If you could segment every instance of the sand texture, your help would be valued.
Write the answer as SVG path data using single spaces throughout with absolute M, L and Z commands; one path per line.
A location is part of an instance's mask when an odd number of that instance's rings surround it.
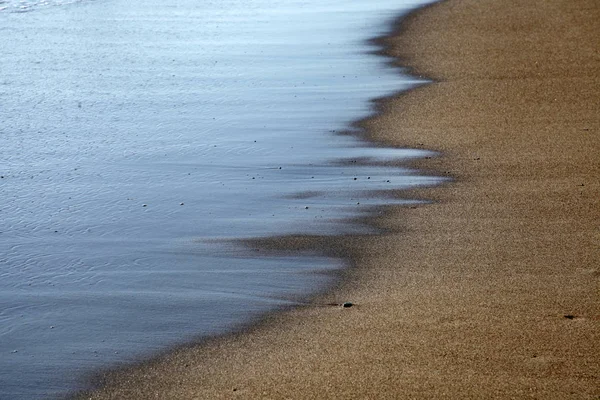
M 362 122 L 372 140 L 389 144 L 438 150 L 441 157 L 419 161 L 415 166 L 455 178 L 453 183 L 401 195 L 434 200 L 432 204 L 409 208 L 395 207 L 371 221 L 387 231 L 377 237 L 289 238 L 263 245 L 277 247 L 314 247 L 349 256 L 353 267 L 347 271 L 341 284 L 306 307 L 273 315 L 247 331 L 171 353 L 145 365 L 107 377 L 107 386 L 83 398 L 104 399 L 216 399 L 220 398 L 273 399 L 532 398 L 536 399 L 600 398 L 600 4 L 595 0 L 449 0 L 412 14 L 399 25 L 396 34 L 385 40 L 386 51 L 418 74 L 434 78 L 436 82 L 380 103 L 382 114 Z M 357 304 L 349 309 L 325 305 L 345 301 Z

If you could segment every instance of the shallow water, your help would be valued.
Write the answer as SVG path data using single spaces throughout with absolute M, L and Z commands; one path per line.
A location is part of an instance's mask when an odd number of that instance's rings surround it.
M 370 205 L 388 204 L 391 200 L 374 196 L 373 191 L 428 184 L 438 181 L 404 170 L 344 162 L 358 159 L 378 161 L 428 155 L 424 151 L 371 148 L 340 131 L 371 112 L 370 100 L 417 84 L 385 65 L 385 59 L 366 54 L 373 49 L 364 40 L 384 33 L 394 16 L 418 3 L 413 1 L 336 1 L 296 0 L 144 1 L 108 0 L 7 2 L 0 6 L 0 139 L 0 398 L 22 399 L 45 398 L 81 387 L 81 376 L 96 368 L 131 361 L 173 344 L 226 331 L 266 311 L 295 302 L 300 297 L 330 285 L 330 275 L 319 273 L 341 268 L 341 262 L 312 255 L 261 258 L 231 244 L 215 244 L 215 240 L 297 233 L 333 234 L 364 229 L 343 221 L 368 211 Z

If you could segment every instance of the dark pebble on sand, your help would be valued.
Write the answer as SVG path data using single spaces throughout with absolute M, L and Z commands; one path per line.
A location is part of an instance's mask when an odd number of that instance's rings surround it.
M 344 302 L 342 305 L 343 308 L 349 308 L 353 306 L 354 304 L 350 302 Z

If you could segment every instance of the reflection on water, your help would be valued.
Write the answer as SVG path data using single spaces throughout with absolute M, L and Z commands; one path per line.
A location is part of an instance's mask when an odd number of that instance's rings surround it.
M 232 245 L 216 245 L 214 240 L 296 233 L 328 234 L 360 230 L 344 220 L 365 213 L 371 205 L 390 204 L 390 200 L 373 195 L 377 191 L 431 183 L 437 180 L 413 175 L 411 171 L 377 166 L 378 161 L 428 155 L 422 151 L 369 148 L 351 136 L 338 134 L 352 121 L 371 113 L 369 100 L 415 84 L 383 66 L 384 60 L 369 56 L 365 39 L 383 33 L 384 24 L 403 8 L 416 5 L 412 1 L 286 0 L 156 1 L 101 0 L 80 2 L 66 7 L 42 7 L 43 2 L 3 2 L 6 11 L 39 5 L 32 13 L 1 13 L 0 149 L 0 398 L 23 399 L 38 398 L 76 388 L 82 374 L 93 368 L 125 362 L 195 336 L 218 333 L 330 284 L 327 272 L 340 267 L 340 262 L 315 256 L 260 258 Z

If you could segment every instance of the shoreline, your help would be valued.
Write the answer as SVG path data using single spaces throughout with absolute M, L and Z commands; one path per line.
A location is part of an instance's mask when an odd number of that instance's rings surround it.
M 117 0 L 45 7 L 26 13 L 0 12 L 9 38 L 15 39 L 5 54 L 7 73 L 1 90 L 7 102 L 5 149 L 7 164 L 0 166 L 0 189 L 6 194 L 0 251 L 6 260 L 0 285 L 5 301 L 0 367 L 0 396 L 18 400 L 61 396 L 86 388 L 86 378 L 94 372 L 147 360 L 167 349 L 231 331 L 270 312 L 304 300 L 330 285 L 342 263 L 306 253 L 287 257 L 264 257 L 230 242 L 238 239 L 302 233 L 327 234 L 360 232 L 367 227 L 350 225 L 346 220 L 366 213 L 366 207 L 393 201 L 384 197 L 363 195 L 363 190 L 397 188 L 408 182 L 432 180 L 383 165 L 394 156 L 416 156 L 426 152 L 373 147 L 341 133 L 350 123 L 371 113 L 371 99 L 411 85 L 412 80 L 385 66 L 385 59 L 372 56 L 368 39 L 386 32 L 391 18 L 407 10 L 407 0 L 341 3 L 252 1 L 247 3 L 187 2 L 180 7 L 154 0 L 143 5 Z M 131 50 L 141 51 L 131 59 Z
M 433 204 L 411 207 L 389 207 L 384 216 L 373 216 L 371 222 L 386 233 L 375 237 L 291 237 L 263 244 L 264 249 L 319 248 L 344 254 L 351 263 L 338 286 L 314 299 L 314 304 L 271 315 L 245 331 L 210 340 L 199 346 L 188 346 L 108 379 L 108 385 L 81 398 L 370 398 L 424 398 L 491 397 L 596 398 L 600 393 L 596 383 L 600 376 L 600 352 L 598 304 L 599 258 L 597 231 L 600 153 L 597 91 L 600 75 L 593 46 L 599 11 L 593 1 L 534 1 L 527 3 L 466 0 L 447 0 L 409 13 L 384 42 L 387 54 L 410 66 L 410 71 L 435 78 L 435 82 L 378 102 L 377 115 L 358 123 L 375 143 L 437 150 L 442 156 L 410 163 L 423 170 L 446 172 L 457 180 L 451 184 L 402 192 L 403 196 L 435 200 Z M 321 305 L 346 301 L 357 304 L 349 309 Z M 569 34 L 561 39 L 556 25 Z

